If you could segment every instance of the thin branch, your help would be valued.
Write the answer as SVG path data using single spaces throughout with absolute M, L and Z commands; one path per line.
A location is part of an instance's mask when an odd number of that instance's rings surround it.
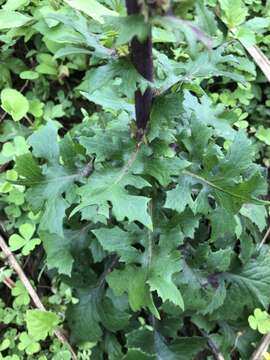
M 24 285 L 34 304 L 36 308 L 43 310 L 46 310 L 39 297 L 28 278 L 26 276 L 24 272 L 13 254 L 6 243 L 3 237 L 0 234 L 0 247 L 4 254 L 8 262 L 11 267 L 17 274 L 20 279 Z M 57 338 L 68 348 L 72 355 L 72 360 L 77 360 L 77 357 L 75 353 L 64 334 L 63 334 L 61 329 L 58 329 L 54 331 L 54 332 Z
M 212 352 L 216 359 L 217 360 L 225 360 L 224 356 L 222 355 L 218 349 L 213 341 L 208 337 L 207 340 L 208 338 L 208 344 Z
M 225 360 L 224 356 L 223 355 L 219 350 L 216 345 L 205 331 L 201 329 L 196 326 L 198 330 L 201 334 L 201 335 L 207 339 L 208 345 L 216 359 L 217 360 Z
M 270 234 L 270 226 L 269 226 L 262 240 L 259 245 L 259 249 L 258 247 L 259 251 L 264 244 L 268 238 Z
M 260 49 L 259 47 L 255 45 L 253 46 L 248 46 L 244 44 L 244 43 L 240 41 L 241 43 L 249 54 L 253 59 L 254 61 L 264 74 L 269 82 L 270 82 L 270 62 L 268 58 L 266 56 Z
M 8 113 L 4 112 L 3 113 L 0 117 L 0 122 L 2 122 L 5 118 L 7 114 Z
M 262 338 L 262 339 L 259 345 L 252 355 L 250 359 L 251 360 L 262 360 L 263 358 L 263 354 L 268 351 L 267 350 L 270 344 L 270 333 L 266 335 Z

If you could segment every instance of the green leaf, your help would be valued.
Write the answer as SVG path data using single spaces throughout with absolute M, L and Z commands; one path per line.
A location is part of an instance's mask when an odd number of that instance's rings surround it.
M 254 148 L 251 142 L 247 137 L 244 131 L 239 131 L 235 136 L 233 142 L 230 147 L 225 157 L 221 162 L 218 168 L 218 171 L 223 172 L 228 178 L 228 180 L 231 179 L 231 183 L 234 176 L 235 177 L 242 173 L 246 170 L 251 166 L 254 155 Z
M 22 14 L 16 11 L 6 10 L 0 10 L 0 30 L 7 29 L 11 29 L 15 28 L 20 27 L 28 23 L 32 18 L 28 16 Z
M 210 99 L 210 98 L 204 95 L 199 99 L 186 90 L 184 93 L 184 100 L 183 105 L 184 111 L 184 115 L 188 118 L 192 119 L 193 113 L 198 121 L 206 125 L 211 126 L 214 130 L 216 135 L 226 139 L 233 140 L 236 133 L 231 126 L 231 124 L 228 118 L 224 117 L 224 108 L 222 104 L 219 104 L 215 107 Z M 204 58 L 204 62 L 206 61 Z M 194 67 L 194 63 L 192 67 Z
M 110 19 L 112 23 L 119 33 L 117 38 L 116 45 L 119 46 L 129 42 L 135 37 L 142 43 L 147 37 L 149 35 L 150 27 L 149 23 L 145 22 L 144 15 L 128 15 L 130 16 L 113 18 Z
M 40 345 L 37 341 L 37 340 L 32 337 L 25 332 L 22 332 L 19 337 L 19 341 L 18 348 L 20 351 L 24 351 L 27 353 L 25 354 L 31 355 L 36 353 L 40 351 Z
M 193 201 L 191 195 L 190 181 L 186 178 L 184 176 L 180 177 L 179 176 L 179 181 L 177 185 L 174 189 L 167 191 L 166 197 L 166 201 L 164 205 L 165 208 L 169 208 L 170 209 L 175 210 L 180 213 L 184 211 L 187 205 L 192 206 Z
M 124 270 L 114 270 L 111 274 L 107 275 L 106 279 L 109 285 L 113 290 L 117 296 L 121 295 L 126 292 L 128 293 L 128 297 L 130 306 L 133 311 L 137 311 L 143 308 L 147 308 L 159 319 L 159 314 L 154 304 L 150 290 L 150 289 L 146 282 L 147 280 L 147 269 L 134 267 L 135 266 L 125 266 Z
M 57 58 L 65 57 L 69 55 L 80 54 L 86 54 L 90 55 L 91 53 L 91 51 L 87 49 L 83 48 L 75 47 L 65 47 L 60 49 L 55 53 L 54 58 L 55 59 L 59 59 Z
M 147 282 L 150 286 L 151 291 L 157 291 L 158 294 L 162 299 L 164 303 L 167 299 L 178 306 L 184 311 L 184 304 L 182 296 L 179 290 L 174 283 L 172 277 L 175 273 L 179 273 L 181 269 L 181 260 L 180 252 L 176 250 L 171 252 L 164 248 L 153 253 L 151 264 L 149 269 L 149 273 Z
M 67 318 L 69 326 L 71 330 L 73 340 L 78 342 L 91 341 L 98 341 L 102 334 L 101 324 L 111 331 L 114 332 L 124 328 L 127 324 L 129 317 L 127 313 L 121 311 L 112 305 L 114 304 L 106 297 L 102 302 L 102 292 L 100 288 L 94 287 L 95 288 L 78 289 L 78 294 L 79 302 L 75 305 L 69 305 L 67 312 Z
M 7 10 L 11 11 L 16 10 L 29 4 L 29 0 L 7 0 L 7 2 L 1 7 L 5 10 Z
M 138 85 L 145 88 L 148 84 L 146 80 L 140 75 L 131 62 L 126 59 L 119 59 L 117 61 L 100 66 L 99 67 L 90 69 L 86 74 L 84 81 L 80 84 L 79 89 L 88 94 L 88 98 L 92 94 L 97 90 L 103 90 L 99 93 L 104 93 L 106 96 L 106 88 L 111 87 L 112 82 L 116 79 L 121 79 L 120 85 L 114 87 L 122 94 L 123 94 L 131 100 L 135 91 Z M 115 121 L 113 121 L 110 127 L 113 127 Z
M 28 152 L 28 149 L 29 147 L 26 142 L 23 136 L 15 136 L 13 142 L 6 142 L 3 146 L 2 150 L 2 154 L 5 158 L 3 162 L 4 163 L 5 163 L 13 159 L 14 157 L 19 156 Z
M 179 184 L 175 189 L 167 191 L 167 197 L 165 207 L 170 208 L 179 212 L 183 211 L 186 205 L 197 211 L 199 209 L 204 212 L 210 210 L 206 195 L 212 193 L 218 204 L 230 213 L 234 214 L 246 203 L 251 203 L 259 205 L 265 205 L 269 203 L 257 197 L 266 193 L 265 183 L 259 171 L 255 168 L 253 174 L 249 172 L 251 168 L 253 148 L 250 142 L 243 132 L 238 132 L 226 155 L 220 160 L 218 166 L 215 162 L 207 162 L 208 155 L 203 156 L 204 165 L 204 169 L 200 174 L 196 174 L 188 170 L 183 170 L 182 174 L 179 178 Z M 204 193 L 200 199 L 201 204 L 193 203 L 192 189 L 195 184 L 202 184 Z M 210 148 L 210 156 L 212 156 Z
M 16 170 L 21 177 L 24 179 L 20 179 L 20 183 L 24 184 L 29 186 L 39 184 L 43 179 L 43 177 L 41 169 L 38 165 L 37 161 L 34 159 L 31 153 L 26 153 L 28 154 L 21 155 L 16 158 Z
M 16 287 L 13 287 L 11 291 L 13 296 L 15 296 L 14 304 L 19 305 L 17 306 L 28 305 L 30 302 L 30 298 L 28 293 L 24 285 L 21 281 L 16 281 L 15 286 Z
M 20 120 L 25 116 L 29 109 L 29 103 L 28 101 L 21 93 L 14 89 L 10 89 L 8 88 L 1 91 L 1 107 L 2 107 L 4 111 L 11 115 L 14 121 L 18 121 Z M 1 17 L 1 12 L 0 15 Z
M 95 0 L 88 0 L 90 1 L 82 0 L 76 0 L 76 2 L 75 2 L 71 0 L 65 0 L 66 3 L 70 5 L 73 9 L 79 10 L 91 17 L 95 20 L 101 23 L 104 23 L 103 17 L 106 16 L 114 16 L 118 15 L 116 12 L 109 9 Z
M 28 329 L 29 334 L 33 339 L 38 340 L 45 340 L 45 339 L 51 332 L 55 330 L 60 321 L 60 319 L 58 315 L 50 311 L 36 309 L 34 310 L 27 310 L 25 320 L 26 318 L 27 331 Z
M 259 126 L 257 131 L 256 131 L 255 135 L 259 140 L 263 142 L 267 145 L 270 145 L 270 129 L 267 129 L 262 126 Z
M 24 71 L 20 73 L 20 78 L 23 79 L 30 80 L 34 80 L 38 78 L 39 76 L 40 75 L 37 72 L 33 71 L 28 70 L 30 71 Z M 31 105 L 30 108 L 31 110 Z
M 61 351 L 54 355 L 52 359 L 53 360 L 70 360 L 71 358 L 71 353 L 67 350 L 61 350 Z
M 155 355 L 155 358 L 161 359 L 178 360 L 193 360 L 197 353 L 203 350 L 206 345 L 206 340 L 200 337 L 184 337 L 173 341 L 171 345 L 167 345 L 161 334 L 156 331 L 154 331 L 145 327 L 140 328 L 130 332 L 126 335 L 127 339 L 127 344 L 129 349 L 134 349 L 140 350 L 146 355 Z M 146 357 L 145 359 L 151 359 L 151 357 Z
M 125 98 L 121 97 L 121 94 L 118 94 L 118 87 L 117 89 L 113 89 L 113 87 L 106 87 L 99 90 L 97 90 L 90 94 L 83 91 L 81 93 L 85 98 L 94 103 L 101 106 L 105 109 L 120 110 L 124 110 L 130 114 L 134 114 L 134 105 L 127 101 Z
M 28 143 L 33 149 L 33 153 L 35 157 L 46 159 L 50 162 L 58 162 L 59 158 L 59 146 L 57 142 L 57 128 L 50 120 L 47 124 L 39 129 L 33 134 L 28 138 Z
M 88 184 L 80 188 L 78 192 L 82 199 L 81 205 L 74 209 L 71 215 L 84 208 L 91 205 L 97 205 L 102 208 L 107 207 L 109 201 L 112 205 L 112 210 L 114 215 L 119 222 L 127 218 L 130 222 L 134 221 L 138 221 L 147 227 L 152 230 L 152 221 L 148 211 L 148 204 L 150 199 L 144 196 L 132 195 L 126 190 L 126 186 L 129 185 L 140 189 L 150 184 L 141 177 L 126 173 L 125 169 L 114 170 L 110 169 L 106 169 L 100 172 L 96 171 L 90 178 Z
M 267 213 L 266 208 L 263 206 L 251 204 L 246 204 L 241 208 L 240 213 L 244 216 L 248 218 L 254 223 L 257 225 L 261 233 L 266 227 L 267 223 L 267 221 L 266 223 Z
M 226 319 L 235 320 L 241 317 L 245 309 L 252 311 L 254 308 L 262 305 L 265 309 L 268 306 L 270 293 L 269 289 L 270 280 L 269 259 L 267 254 L 262 254 L 258 257 L 253 259 L 249 259 L 244 266 L 235 266 L 232 271 L 224 273 L 224 279 L 229 285 L 224 303 L 224 304 L 213 313 L 213 319 Z
M 169 185 L 172 181 L 173 176 L 177 176 L 183 169 L 187 168 L 191 164 L 186 160 L 175 156 L 173 157 L 156 157 L 148 156 L 150 157 L 145 156 L 140 159 L 135 163 L 135 167 L 134 172 L 137 174 L 142 174 L 149 175 L 153 177 L 158 180 L 161 185 L 165 187 Z M 138 165 L 138 171 L 137 167 Z
M 134 148 L 135 144 L 132 142 L 126 140 L 129 138 L 129 120 L 126 115 L 122 114 L 123 115 L 118 117 L 117 121 L 109 121 L 106 125 L 106 129 L 102 130 L 98 128 L 94 129 L 96 133 L 92 136 L 81 136 L 79 139 L 80 144 L 85 148 L 87 153 L 91 156 L 95 156 L 95 162 L 105 161 L 105 159 L 118 158 L 122 158 L 124 149 L 129 154 Z
M 270 330 L 270 318 L 269 314 L 265 311 L 260 310 L 262 309 L 256 308 L 254 311 L 254 315 L 250 315 L 248 318 L 248 320 L 250 327 L 254 330 L 258 330 L 262 334 L 267 334 Z
M 47 166 L 43 166 L 43 175 L 35 160 L 29 155 L 18 158 L 16 168 L 19 175 L 24 178 L 19 181 L 24 184 L 33 186 L 26 192 L 26 199 L 32 205 L 32 209 L 36 211 L 44 208 L 40 223 L 40 230 L 42 230 L 61 235 L 63 234 L 63 220 L 65 216 L 65 212 L 68 207 L 68 202 L 61 196 L 72 186 L 75 181 L 81 178 L 81 174 L 71 174 L 70 171 L 59 165 L 59 146 L 57 142 L 57 131 L 50 123 L 47 126 L 40 129 L 29 138 L 29 142 L 33 148 L 33 152 L 36 156 L 45 158 L 51 163 Z M 51 143 L 48 147 L 46 142 Z
M 241 0 L 219 0 L 220 5 L 222 10 L 222 19 L 228 26 L 231 29 L 239 25 L 244 22 L 246 17 L 248 13 L 247 9 L 244 4 L 245 3 Z
M 42 231 L 40 234 L 47 256 L 46 262 L 49 269 L 57 268 L 58 272 L 61 274 L 71 275 L 72 266 L 74 261 L 73 257 L 71 254 L 71 248 L 70 250 L 71 241 L 66 232 L 62 236 L 57 234 L 51 234 L 47 232 Z
M 10 248 L 12 251 L 16 251 L 22 248 L 22 250 L 21 251 L 23 256 L 29 255 L 34 248 L 41 243 L 41 240 L 39 238 L 27 239 L 24 238 L 16 234 L 14 234 L 9 238 L 9 242 Z
M 40 230 L 43 231 L 50 231 L 51 233 L 55 233 L 61 235 L 62 235 L 63 229 L 63 220 L 65 217 L 65 213 L 68 206 L 67 202 L 62 198 L 60 197 L 54 199 L 51 197 L 45 204 L 45 209 L 40 222 Z
M 127 232 L 123 231 L 118 226 L 113 228 L 102 228 L 92 231 L 97 238 L 103 249 L 111 253 L 117 253 L 120 257 L 120 261 L 128 263 L 132 262 L 136 262 L 139 258 L 140 253 L 132 246 L 132 239 Z
M 215 241 L 216 240 L 224 237 L 230 235 L 234 235 L 237 224 L 234 215 L 230 212 L 229 212 L 222 208 L 216 208 L 209 216 L 210 221 L 211 219 L 211 225 L 212 229 L 211 232 L 211 240 Z
M 101 328 L 99 324 L 99 318 L 97 310 L 97 306 L 98 290 L 94 288 L 94 289 L 81 290 L 78 292 L 79 302 L 78 304 L 68 307 L 67 314 L 66 314 L 69 326 L 72 331 L 72 336 L 73 340 L 77 342 L 92 341 L 96 341 L 101 337 L 102 333 Z
M 27 240 L 30 240 L 32 237 L 35 231 L 35 226 L 29 223 L 24 223 L 26 224 L 22 224 L 19 228 L 19 231 L 22 236 Z
M 209 270 L 211 273 L 218 272 L 224 272 L 228 270 L 230 266 L 232 256 L 233 252 L 231 248 L 226 248 L 228 249 L 221 249 L 214 252 L 212 252 L 208 255 L 206 260 L 207 262 L 207 266 Z
M 239 272 L 228 273 L 225 278 L 231 282 L 232 290 L 243 291 L 242 297 L 245 293 L 249 293 L 249 298 L 251 294 L 254 300 L 258 302 L 265 307 L 266 307 L 269 302 L 270 291 L 269 287 L 270 279 L 270 270 L 269 266 L 270 260 L 264 255 L 256 259 L 252 259 L 246 264 L 241 268 Z

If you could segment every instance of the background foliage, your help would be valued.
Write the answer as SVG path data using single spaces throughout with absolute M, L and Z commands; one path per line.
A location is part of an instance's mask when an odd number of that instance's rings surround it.
M 1 118 L 0 189 L 1 232 L 35 286 L 48 312 L 33 309 L 27 290 L 1 258 L 0 359 L 69 360 L 71 354 L 52 334 L 59 325 L 65 328 L 79 359 L 178 359 L 213 359 L 209 341 L 223 353 L 226 359 L 248 359 L 262 333 L 269 331 L 268 309 L 270 296 L 270 261 L 268 244 L 260 245 L 267 223 L 267 168 L 269 164 L 270 131 L 268 127 L 270 110 L 269 84 L 243 47 L 257 44 L 269 58 L 270 3 L 257 0 L 220 0 L 174 1 L 172 5 L 175 18 L 169 18 L 157 10 L 151 16 L 155 80 L 152 86 L 156 94 L 148 130 L 141 141 L 137 139 L 134 118 L 134 92 L 137 87 L 143 90 L 149 85 L 137 72 L 130 62 L 128 43 L 135 36 L 144 41 L 150 29 L 144 15 L 127 17 L 123 0 L 64 0 L 0 0 L 0 60 Z

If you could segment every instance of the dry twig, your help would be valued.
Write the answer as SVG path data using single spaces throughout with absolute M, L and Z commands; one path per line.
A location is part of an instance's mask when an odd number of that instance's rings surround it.
M 262 240 L 259 245 L 259 251 L 264 244 L 268 238 L 270 234 L 270 226 L 269 226 Z
M 223 355 L 219 350 L 216 345 L 212 340 L 208 334 L 203 330 L 199 328 L 196 326 L 198 330 L 201 334 L 201 335 L 207 339 L 208 345 L 211 350 L 213 354 L 216 359 L 217 360 L 225 360 L 225 359 Z
M 270 82 L 270 61 L 262 51 L 261 51 L 259 47 L 255 45 L 251 46 L 246 45 L 245 43 L 238 39 L 243 46 L 252 58 L 254 61 L 264 74 L 269 82 Z M 236 29 L 230 29 L 231 33 L 234 34 L 236 33 Z
M 260 48 L 254 45 L 255 46 L 247 46 L 242 43 L 242 44 L 253 59 L 254 61 L 264 74 L 269 82 L 270 82 L 270 62 L 268 58 L 266 56 L 260 49 Z
M 267 333 L 262 339 L 259 345 L 254 352 L 251 357 L 250 360 L 262 360 L 263 358 L 263 354 L 268 351 L 267 350 L 269 346 L 270 342 L 270 333 Z
M 45 308 L 36 292 L 28 278 L 26 276 L 24 272 L 2 236 L 0 236 L 0 247 L 4 254 L 8 262 L 11 267 L 17 274 L 20 279 L 24 285 L 34 304 L 38 309 L 45 310 Z M 72 360 L 77 360 L 77 356 L 60 328 L 54 331 L 57 338 L 68 348 L 72 355 Z M 4 283 L 9 287 L 13 285 L 8 281 Z

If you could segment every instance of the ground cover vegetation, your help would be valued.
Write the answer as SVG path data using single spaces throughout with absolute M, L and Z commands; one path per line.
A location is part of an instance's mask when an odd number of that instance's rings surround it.
M 74 0 L 0 0 L 0 170 L 1 255 L 0 260 L 0 360 L 68 360 L 72 359 L 147 360 L 251 359 L 263 335 L 270 331 L 270 256 L 267 236 L 268 220 L 268 201 L 267 172 L 270 150 L 270 89 L 266 66 L 256 64 L 254 49 L 270 58 L 270 2 L 257 0 L 176 0 L 172 1 Z

